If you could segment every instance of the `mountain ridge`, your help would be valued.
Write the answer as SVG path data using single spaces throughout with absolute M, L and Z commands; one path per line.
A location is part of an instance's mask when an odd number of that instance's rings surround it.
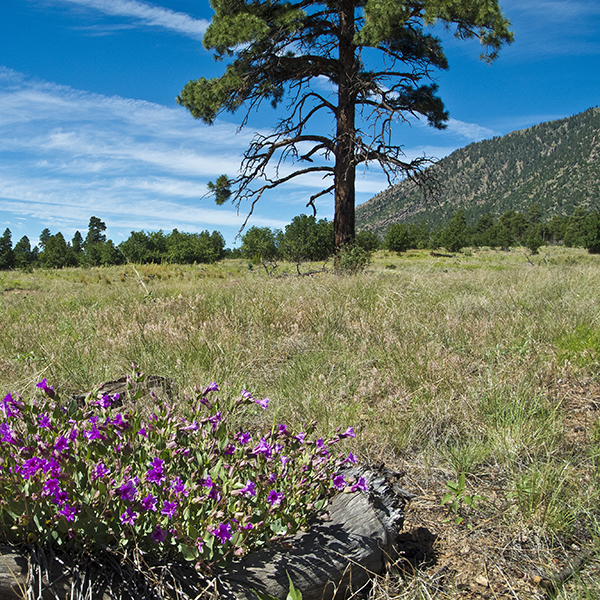
M 356 209 L 357 230 L 370 230 L 382 236 L 390 225 L 401 222 L 424 222 L 431 229 L 447 221 L 454 212 L 463 209 L 469 223 L 473 224 L 487 212 L 497 217 L 510 210 L 524 213 L 531 204 L 538 204 L 546 220 L 553 216 L 571 214 L 576 206 L 600 209 L 600 107 L 594 107 L 570 117 L 542 123 L 526 129 L 514 131 L 506 135 L 472 143 L 455 151 L 430 167 L 442 188 L 437 198 L 426 203 L 421 190 L 412 182 L 406 180 L 381 192 Z

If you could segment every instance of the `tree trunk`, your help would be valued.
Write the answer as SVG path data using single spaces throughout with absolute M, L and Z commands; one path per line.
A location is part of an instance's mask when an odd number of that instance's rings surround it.
M 334 188 L 335 201 L 334 224 L 335 247 L 339 248 L 353 241 L 355 236 L 355 112 L 355 99 L 353 90 L 354 76 L 356 68 L 355 46 L 353 42 L 355 31 L 354 0 L 347 0 L 341 3 L 339 14 L 339 62 L 340 68 L 338 88 L 338 99 L 336 141 L 335 183 Z

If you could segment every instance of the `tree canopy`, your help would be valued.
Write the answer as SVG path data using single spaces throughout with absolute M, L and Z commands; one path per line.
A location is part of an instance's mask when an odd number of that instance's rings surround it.
M 216 60 L 228 60 L 224 75 L 213 79 L 200 78 L 187 83 L 177 100 L 195 117 L 211 124 L 220 112 L 246 108 L 245 124 L 250 112 L 268 100 L 276 108 L 286 97 L 290 103 L 271 134 L 256 134 L 243 157 L 238 177 L 221 176 L 209 186 L 219 204 L 230 198 L 239 207 L 244 200 L 251 200 L 249 217 L 263 193 L 302 175 L 319 174 L 325 179 L 324 187 L 307 201 L 316 213 L 315 199 L 333 191 L 335 202 L 334 226 L 336 247 L 354 240 L 355 220 L 355 175 L 358 165 L 375 162 L 384 170 L 390 182 L 403 177 L 413 178 L 427 189 L 435 185 L 424 168 L 430 161 L 424 157 L 408 160 L 392 137 L 392 126 L 412 116 L 424 117 L 432 127 L 443 128 L 448 116 L 431 75 L 435 70 L 449 68 L 440 40 L 427 29 L 439 23 L 453 30 L 457 39 L 478 38 L 484 48 L 483 59 L 494 60 L 503 44 L 513 41 L 508 22 L 495 0 L 210 0 L 215 13 L 203 41 L 205 48 L 213 51 Z M 330 133 L 323 126 L 324 115 L 333 123 Z M 282 166 L 287 159 L 296 165 L 290 170 Z

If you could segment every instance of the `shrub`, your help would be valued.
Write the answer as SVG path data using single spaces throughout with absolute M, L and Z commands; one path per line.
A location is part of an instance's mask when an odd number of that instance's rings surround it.
M 338 253 L 336 263 L 337 271 L 353 274 L 359 273 L 369 266 L 371 259 L 371 255 L 361 247 L 355 244 L 349 244 L 341 248 L 341 249 Z
M 0 530 L 9 542 L 46 544 L 76 550 L 122 549 L 135 548 L 162 558 L 174 555 L 195 561 L 204 570 L 227 557 L 243 555 L 305 525 L 310 517 L 324 507 L 330 494 L 346 487 L 346 480 L 335 472 L 344 462 L 355 462 L 352 453 L 345 459 L 331 455 L 332 445 L 355 434 L 351 428 L 328 439 L 309 440 L 314 424 L 305 432 L 296 432 L 282 423 L 261 435 L 242 429 L 234 430 L 231 424 L 234 413 L 253 407 L 267 408 L 268 399 L 257 399 L 244 389 L 233 401 L 218 398 L 216 382 L 197 392 L 193 402 L 177 417 L 167 404 L 157 405 L 145 418 L 140 410 L 123 411 L 112 407 L 119 397 L 107 395 L 98 400 L 95 390 L 88 395 L 83 408 L 74 400 L 64 407 L 57 393 L 44 380 L 37 385 L 45 394 L 24 403 L 18 395 L 7 394 L 0 403 Z M 137 374 L 128 383 L 133 406 L 141 393 L 138 382 L 144 379 Z M 364 489 L 367 485 L 360 479 L 351 489 Z

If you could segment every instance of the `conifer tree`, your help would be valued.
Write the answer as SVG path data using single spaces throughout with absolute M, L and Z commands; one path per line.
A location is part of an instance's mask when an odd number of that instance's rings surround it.
M 427 158 L 406 159 L 401 146 L 391 140 L 393 123 L 415 116 L 425 117 L 432 127 L 443 128 L 448 117 L 431 73 L 449 67 L 440 40 L 427 29 L 437 23 L 452 29 L 458 39 L 477 37 L 484 48 L 483 59 L 494 60 L 503 44 L 513 41 L 508 22 L 495 0 L 210 0 L 215 14 L 203 40 L 205 48 L 214 51 L 216 60 L 229 60 L 223 76 L 212 79 L 200 78 L 187 84 L 177 99 L 195 117 L 211 124 L 221 111 L 235 112 L 244 105 L 249 112 L 268 100 L 275 108 L 287 97 L 286 113 L 270 135 L 257 134 L 243 157 L 238 177 L 222 176 L 209 185 L 219 204 L 231 198 L 238 208 L 243 200 L 251 200 L 249 215 L 263 193 L 302 175 L 321 175 L 326 181 L 324 187 L 307 201 L 316 213 L 315 199 L 333 191 L 335 243 L 337 247 L 352 241 L 355 233 L 355 171 L 360 164 L 376 163 L 384 170 L 390 182 L 402 176 L 418 180 L 427 190 L 435 186 L 425 168 L 429 163 Z M 298 164 L 291 171 L 279 168 L 286 159 Z M 322 124 L 327 117 L 333 126 L 331 132 Z M 323 91 L 325 82 L 333 92 Z
M 12 246 L 12 235 L 10 230 L 8 227 L 0 238 L 0 270 L 5 270 L 12 269 L 15 265 L 14 253 Z

